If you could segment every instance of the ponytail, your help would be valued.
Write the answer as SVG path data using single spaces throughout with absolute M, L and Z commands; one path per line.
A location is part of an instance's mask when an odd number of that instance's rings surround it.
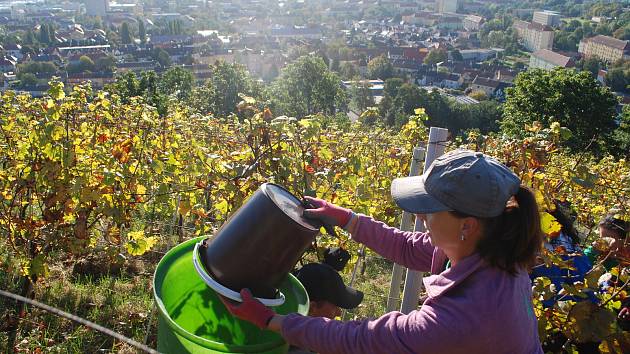
M 490 264 L 506 271 L 514 276 L 521 267 L 527 269 L 533 266 L 543 242 L 543 234 L 541 230 L 539 209 L 534 195 L 531 190 L 521 185 L 515 197 L 515 203 L 510 202 L 502 214 L 496 217 L 481 219 L 484 236 L 477 245 L 477 251 Z

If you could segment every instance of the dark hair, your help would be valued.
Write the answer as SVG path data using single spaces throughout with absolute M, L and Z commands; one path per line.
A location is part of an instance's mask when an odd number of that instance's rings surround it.
M 558 222 L 561 226 L 561 231 L 565 234 L 571 238 L 573 245 L 576 245 L 580 243 L 580 239 L 577 231 L 573 224 L 574 218 L 572 214 L 574 210 L 571 210 L 571 203 L 567 202 L 563 202 L 559 200 L 554 200 L 555 210 L 551 211 L 550 210 L 550 214 L 555 217 Z
M 514 197 L 517 205 L 508 205 L 502 214 L 496 217 L 488 218 L 478 218 L 481 222 L 484 235 L 477 245 L 477 250 L 484 259 L 491 265 L 506 271 L 514 276 L 520 268 L 529 268 L 535 264 L 536 257 L 539 253 L 543 242 L 543 234 L 541 228 L 539 211 L 534 194 L 526 186 L 520 186 L 519 190 Z M 452 213 L 458 217 L 467 217 L 471 216 L 456 211 Z
M 599 223 L 599 227 L 603 227 L 616 233 L 619 238 L 625 238 L 628 232 L 629 226 L 630 223 L 621 219 L 615 217 L 614 214 L 607 214 Z

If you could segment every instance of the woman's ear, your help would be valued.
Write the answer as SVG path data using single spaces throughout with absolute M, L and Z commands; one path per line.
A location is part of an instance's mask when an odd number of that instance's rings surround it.
M 474 217 L 467 217 L 462 219 L 462 233 L 468 237 L 475 236 L 480 233 L 481 225 L 480 220 Z

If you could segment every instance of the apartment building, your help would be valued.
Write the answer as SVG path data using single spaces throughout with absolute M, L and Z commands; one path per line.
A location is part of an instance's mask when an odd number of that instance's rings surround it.
M 458 4 L 458 0 L 436 0 L 435 3 L 435 12 L 441 13 L 448 12 L 452 13 L 456 13 Z
M 630 58 L 630 41 L 626 40 L 620 40 L 612 37 L 600 35 L 581 40 L 580 42 L 578 52 L 584 55 L 584 57 L 589 58 L 593 57 L 606 62 L 612 63 L 619 60 Z
M 561 15 L 557 12 L 545 10 L 546 11 L 535 11 L 533 14 L 533 22 L 548 26 L 555 27 L 559 26 L 560 24 Z
M 483 22 L 484 18 L 479 16 L 473 15 L 467 15 L 463 20 L 463 26 L 466 30 L 471 31 L 475 31 L 479 30 Z
M 515 21 L 513 26 L 515 29 L 522 45 L 529 51 L 534 52 L 540 49 L 552 49 L 554 36 L 554 32 L 552 28 L 548 26 L 533 22 L 534 23 L 519 20 Z
M 557 67 L 567 68 L 576 66 L 572 58 L 565 56 L 547 49 L 540 49 L 531 54 L 530 59 L 529 67 L 533 69 L 534 68 L 538 68 L 547 70 L 551 70 Z

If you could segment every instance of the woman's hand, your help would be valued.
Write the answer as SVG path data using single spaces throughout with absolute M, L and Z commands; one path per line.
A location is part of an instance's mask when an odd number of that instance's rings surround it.
M 623 307 L 619 313 L 618 316 L 619 319 L 624 320 L 630 320 L 630 307 Z
M 220 296 L 219 297 L 231 314 L 238 318 L 252 323 L 261 329 L 266 329 L 270 321 L 276 314 L 275 312 L 261 303 L 261 302 L 254 298 L 249 289 L 243 289 L 239 292 L 244 302 L 240 303 L 235 303 L 230 300 Z
M 316 208 L 309 209 L 305 209 L 303 213 L 304 217 L 318 220 L 325 224 L 342 227 L 346 226 L 351 219 L 352 215 L 352 210 L 338 206 L 321 199 L 305 196 L 304 198 Z

